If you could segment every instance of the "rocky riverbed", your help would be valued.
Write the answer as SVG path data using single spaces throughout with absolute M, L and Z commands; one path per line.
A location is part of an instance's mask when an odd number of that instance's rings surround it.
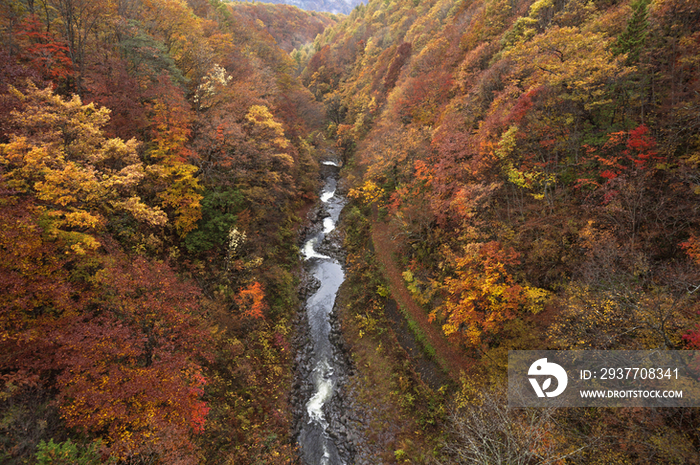
M 301 291 L 304 306 L 299 313 L 297 324 L 295 375 L 292 396 L 292 404 L 295 421 L 294 432 L 299 446 L 301 461 L 306 464 L 338 465 L 355 463 L 355 444 L 357 440 L 348 426 L 353 421 L 349 418 L 345 391 L 352 367 L 334 311 L 336 294 L 344 278 L 344 254 L 342 248 L 342 237 L 335 228 L 345 201 L 343 189 L 338 186 L 339 163 L 332 158 L 322 164 L 321 173 L 324 180 L 324 186 L 318 203 L 308 214 L 310 224 L 304 232 L 301 247 L 304 258 L 304 273 Z

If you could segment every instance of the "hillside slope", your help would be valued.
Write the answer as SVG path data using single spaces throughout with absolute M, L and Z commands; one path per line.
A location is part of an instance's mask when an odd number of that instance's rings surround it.
M 362 3 L 362 0 L 266 0 L 265 3 L 278 4 L 286 4 L 294 6 L 307 11 L 327 12 L 333 14 L 349 14 L 357 5 Z
M 220 1 L 149 0 L 128 2 L 9 2 L 0 4 L 0 282 L 0 461 L 4 464 L 37 463 L 106 463 L 289 463 L 296 458 L 290 439 L 291 412 L 287 394 L 292 383 L 291 322 L 298 304 L 294 271 L 298 261 L 295 232 L 302 220 L 296 214 L 316 198 L 318 130 L 323 120 L 322 108 L 293 74 L 295 63 L 257 20 Z M 277 25 L 291 9 L 280 9 Z
M 302 10 L 298 7 L 284 4 L 233 2 L 231 6 L 232 10 L 242 17 L 246 18 L 259 27 L 258 19 L 267 31 L 275 40 L 278 47 L 287 52 L 300 48 L 312 42 L 324 29 L 337 23 L 339 18 L 333 14 Z
M 700 3 L 671 0 L 623 2 L 465 0 L 407 1 L 371 1 L 317 39 L 301 78 L 325 108 L 331 122 L 328 128 L 349 165 L 350 195 L 368 216 L 376 209 L 391 225 L 406 285 L 433 321 L 466 356 L 481 360 L 466 389 L 498 390 L 503 381 L 508 349 L 698 349 L 699 333 L 697 285 L 700 281 L 698 246 L 700 215 L 697 206 L 700 141 Z M 625 412 L 621 422 L 601 411 L 600 419 L 565 417 L 562 424 L 590 430 L 588 438 L 568 435 L 551 454 L 564 454 L 591 439 L 606 452 L 603 460 L 579 451 L 581 463 L 624 460 L 642 464 L 665 453 L 658 440 L 676 443 L 675 461 L 697 460 L 698 440 L 694 413 Z M 627 445 L 627 437 L 636 437 L 634 446 Z M 612 434 L 613 426 L 627 432 Z

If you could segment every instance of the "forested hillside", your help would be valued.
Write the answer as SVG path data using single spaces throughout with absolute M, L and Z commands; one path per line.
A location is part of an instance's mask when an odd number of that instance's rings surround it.
M 316 132 L 323 120 L 322 108 L 292 74 L 296 64 L 255 19 L 220 1 L 140 0 L 111 2 L 86 0 L 16 0 L 0 5 L 0 396 L 0 463 L 255 463 L 288 463 L 290 456 L 288 391 L 291 383 L 290 322 L 298 305 L 295 282 L 297 213 L 315 198 L 317 189 Z M 280 8 L 277 20 L 294 13 L 292 24 L 304 23 L 303 12 Z M 296 31 L 297 37 L 313 40 L 314 32 Z
M 257 28 L 264 29 L 275 39 L 277 46 L 288 53 L 301 48 L 309 44 L 327 27 L 334 25 L 338 22 L 338 17 L 334 14 L 314 12 L 306 12 L 294 6 L 282 4 L 235 2 L 230 4 L 234 12 L 256 24 Z
M 385 0 L 357 7 L 347 19 L 320 36 L 301 76 L 331 119 L 328 131 L 344 154 L 353 203 L 349 215 L 368 243 L 382 231 L 388 227 L 395 261 L 414 300 L 473 367 L 462 380 L 461 392 L 447 408 L 444 463 L 499 463 L 498 454 L 514 453 L 506 463 L 546 463 L 566 455 L 568 463 L 699 463 L 698 415 L 694 409 L 588 410 L 567 409 L 536 414 L 505 410 L 503 391 L 508 349 L 699 349 L 700 333 L 698 310 L 700 216 L 698 212 L 700 135 L 700 2 L 679 0 L 629 1 Z M 388 304 L 386 286 L 376 284 L 363 306 L 354 309 L 358 321 L 380 321 Z M 355 247 L 348 260 L 358 273 L 366 275 L 365 252 Z
M 362 0 L 267 0 L 263 3 L 283 5 L 281 4 L 291 5 L 307 11 L 326 12 L 333 14 L 349 14 L 358 4 L 362 3 Z M 251 3 L 257 3 L 259 0 L 255 0 Z

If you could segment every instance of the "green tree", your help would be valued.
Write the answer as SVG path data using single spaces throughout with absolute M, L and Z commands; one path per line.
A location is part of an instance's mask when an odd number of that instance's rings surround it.
M 636 63 L 639 59 L 640 53 L 648 34 L 649 25 L 647 8 L 650 0 L 638 0 L 632 4 L 633 12 L 631 17 L 624 32 L 618 36 L 617 40 L 611 50 L 617 55 L 627 53 L 627 64 Z
M 103 463 L 100 456 L 99 451 L 101 445 L 101 441 L 96 441 L 84 448 L 74 443 L 69 439 L 64 442 L 55 443 L 51 438 L 48 443 L 42 440 L 37 447 L 37 451 L 36 455 L 37 465 L 98 465 Z

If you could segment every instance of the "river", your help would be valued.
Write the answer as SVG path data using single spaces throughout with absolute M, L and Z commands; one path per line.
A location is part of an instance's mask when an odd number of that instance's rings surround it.
M 337 241 L 332 241 L 332 234 L 336 227 L 342 209 L 346 202 L 344 197 L 336 192 L 340 167 L 338 161 L 328 160 L 322 162 L 322 174 L 324 178 L 324 186 L 320 194 L 319 204 L 314 211 L 315 220 L 309 230 L 302 248 L 306 272 L 311 278 L 313 293 L 306 298 L 304 316 L 306 337 L 301 364 L 303 369 L 297 371 L 297 376 L 305 377 L 300 382 L 304 409 L 300 409 L 298 442 L 303 463 L 310 465 L 339 465 L 348 463 L 347 447 L 342 432 L 334 431 L 336 422 L 329 421 L 328 414 L 331 409 L 338 408 L 338 390 L 344 377 L 345 366 L 332 329 L 333 310 L 337 292 L 344 279 L 344 272 L 340 261 L 341 251 Z

